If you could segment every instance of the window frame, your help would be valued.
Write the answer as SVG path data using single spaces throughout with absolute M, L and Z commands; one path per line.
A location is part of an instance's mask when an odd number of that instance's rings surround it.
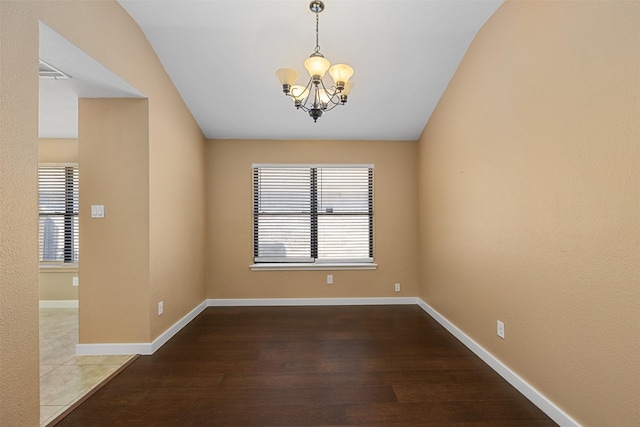
M 38 232 L 38 259 L 41 268 L 77 268 L 79 260 L 79 172 L 78 163 L 38 163 L 38 219 L 39 223 Z M 54 168 L 64 169 L 65 182 L 64 184 L 64 211 L 53 212 L 42 209 L 41 200 L 41 169 Z M 47 216 L 59 216 L 63 217 L 63 260 L 44 260 L 44 231 L 41 231 L 40 219 Z
M 377 265 L 374 260 L 374 164 L 252 164 L 253 219 L 253 257 L 254 263 L 250 266 L 251 270 L 307 270 L 376 269 Z M 259 189 L 257 187 L 257 174 L 259 169 L 301 169 L 310 171 L 309 195 L 311 204 L 309 213 L 310 227 L 310 257 L 301 257 L 297 259 L 288 257 L 258 257 L 257 245 L 259 240 L 258 221 L 259 217 L 258 210 Z M 318 197 L 320 193 L 317 176 L 320 169 L 355 169 L 369 169 L 368 178 L 368 207 L 366 211 L 353 212 L 345 215 L 361 216 L 365 214 L 368 218 L 368 233 L 369 237 L 368 248 L 369 256 L 365 258 L 324 258 L 318 257 L 318 217 L 329 216 L 329 212 L 319 212 Z

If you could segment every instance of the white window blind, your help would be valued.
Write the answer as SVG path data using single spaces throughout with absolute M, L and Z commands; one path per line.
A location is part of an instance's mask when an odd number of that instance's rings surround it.
M 74 166 L 39 166 L 39 258 L 41 262 L 78 263 L 79 255 L 79 221 L 78 217 L 79 205 L 79 187 L 78 168 Z
M 256 263 L 275 262 L 373 262 L 373 166 L 315 166 L 302 165 L 298 166 L 254 166 L 254 259 Z

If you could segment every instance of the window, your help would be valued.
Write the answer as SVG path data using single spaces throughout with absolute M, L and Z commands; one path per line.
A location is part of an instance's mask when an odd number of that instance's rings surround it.
M 40 262 L 68 263 L 77 263 L 79 258 L 79 225 L 78 210 L 79 206 L 78 187 L 78 166 L 39 166 L 39 256 Z
M 373 166 L 363 165 L 326 166 L 322 165 L 254 165 L 253 173 L 254 221 L 254 262 L 259 263 L 323 263 L 373 263 Z

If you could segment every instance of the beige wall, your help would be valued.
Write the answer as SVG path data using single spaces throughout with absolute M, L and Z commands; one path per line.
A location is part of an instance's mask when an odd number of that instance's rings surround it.
M 150 314 L 147 308 L 150 294 L 149 269 L 149 182 L 148 178 L 149 144 L 148 99 L 80 99 L 78 106 L 79 163 L 83 171 L 80 186 L 80 237 L 81 259 L 79 266 L 80 280 L 79 343 L 150 342 Z M 91 205 L 105 205 L 105 218 L 91 218 Z
M 171 91 L 162 91 L 161 105 L 168 105 L 174 108 L 158 108 L 151 104 L 150 116 L 154 125 L 150 126 L 149 167 L 149 216 L 150 288 L 148 308 L 151 318 L 151 339 L 155 339 L 205 299 L 205 166 L 205 140 L 199 128 L 171 85 Z M 157 304 L 160 300 L 164 302 L 164 315 L 157 317 Z M 160 126 L 163 122 L 170 125 Z
M 578 421 L 590 426 L 640 426 L 640 222 L 639 218 L 640 124 L 640 2 L 549 2 L 506 2 L 477 35 L 420 139 L 420 297 Z M 496 337 L 496 319 L 505 321 L 506 340 Z
M 146 181 L 148 189 L 139 202 L 145 204 L 148 214 L 145 225 L 148 240 L 140 243 L 147 245 L 148 254 L 145 259 L 137 260 L 130 258 L 122 265 L 114 265 L 105 261 L 91 273 L 92 267 L 86 265 L 87 257 L 83 256 L 80 268 L 80 343 L 102 342 L 107 336 L 106 326 L 84 321 L 90 310 L 82 308 L 93 281 L 84 279 L 85 274 L 96 277 L 98 271 L 111 273 L 102 279 L 113 283 L 116 288 L 125 283 L 114 284 L 127 276 L 127 284 L 143 270 L 146 283 L 136 285 L 132 289 L 143 290 L 132 302 L 133 295 L 112 292 L 107 295 L 111 312 L 102 319 L 119 317 L 119 322 L 137 323 L 140 319 L 145 319 L 144 336 L 131 337 L 131 331 L 111 327 L 108 334 L 114 342 L 150 342 L 204 299 L 204 235 L 201 231 L 204 227 L 204 138 L 140 29 L 114 0 L 93 2 L 42 2 L 42 21 L 135 87 L 148 97 L 148 141 L 146 147 L 123 147 L 119 154 L 112 153 L 100 171 L 126 163 L 125 157 L 145 151 L 143 163 L 129 171 L 139 181 Z M 82 172 L 81 192 L 81 208 L 88 200 L 82 186 L 90 171 L 83 169 L 83 136 L 79 133 L 80 168 Z M 111 177 L 92 169 L 94 179 L 107 183 Z M 122 227 L 116 237 L 128 243 L 131 236 L 126 233 L 127 227 Z M 165 312 L 161 317 L 156 315 L 157 300 L 164 300 Z M 131 312 L 131 306 L 144 307 L 144 314 Z M 119 247 L 105 247 L 101 249 L 116 254 Z M 91 239 L 91 235 L 83 232 L 80 239 Z M 132 266 L 131 274 L 127 275 L 128 266 Z
M 25 19 L 28 9 L 22 13 L 12 11 L 15 4 L 0 0 L 0 219 L 0 426 L 37 426 L 39 422 L 38 293 L 37 179 L 38 97 L 37 71 L 38 61 L 38 21 Z
M 417 292 L 417 242 L 415 230 L 417 225 L 416 142 L 356 141 L 293 141 L 209 140 L 207 144 L 208 179 L 207 240 L 207 298 L 255 298 L 370 297 L 415 296 Z M 252 163 L 275 163 L 374 164 L 375 260 L 379 269 L 370 271 L 251 271 L 248 266 L 253 263 L 252 192 Z M 334 285 L 326 285 L 326 274 L 334 274 Z M 395 293 L 392 288 L 397 281 L 402 284 L 402 293 Z
M 69 301 L 78 299 L 78 287 L 73 286 L 73 278 L 78 277 L 78 273 L 77 269 L 58 268 L 44 269 L 41 268 L 39 275 L 39 299 L 42 301 L 53 301 L 60 300 Z
M 134 338 L 124 328 L 111 331 L 114 340 L 152 339 L 205 298 L 401 296 L 419 295 L 571 415 L 587 425 L 639 425 L 639 313 L 638 144 L 638 23 L 638 2 L 507 2 L 476 37 L 421 139 L 417 164 L 415 143 L 348 141 L 208 141 L 205 148 L 204 139 L 137 25 L 115 1 L 0 1 L 0 83 L 2 107 L 0 131 L 0 425 L 32 426 L 38 424 L 37 97 L 38 23 L 39 19 L 148 96 L 148 145 L 140 179 L 148 182 L 147 255 L 146 278 L 133 289 L 140 294 L 104 293 L 104 304 L 129 324 L 136 322 Z M 255 162 L 374 163 L 376 167 L 376 271 L 334 272 L 335 285 L 325 285 L 326 272 L 251 272 L 251 163 Z M 507 340 L 495 338 L 495 319 L 505 320 Z M 165 301 L 165 316 L 155 316 L 156 303 Z M 111 263 L 115 279 L 127 273 Z M 403 284 L 403 293 L 393 293 L 394 282 Z M 122 148 L 121 158 L 132 154 L 129 148 Z M 418 207 L 420 236 L 415 236 Z
M 38 143 L 38 163 L 78 163 L 78 140 L 74 138 L 39 138 Z
M 147 198 L 150 211 L 146 225 L 149 234 L 146 288 L 144 296 L 112 292 L 105 295 L 104 306 L 111 306 L 111 315 L 129 319 L 128 326 L 110 333 L 117 342 L 125 342 L 129 335 L 128 329 L 137 329 L 138 314 L 127 311 L 134 304 L 148 321 L 145 332 L 135 334 L 151 340 L 205 299 L 204 277 L 204 138 L 140 29 L 115 1 L 70 1 L 0 1 L 1 106 L 0 133 L 1 162 L 0 175 L 1 286 L 0 301 L 0 425 L 38 426 L 38 271 L 37 254 L 38 74 L 38 28 L 40 20 L 143 93 L 148 97 L 148 157 L 144 163 L 136 166 L 146 173 L 138 178 L 149 183 Z M 159 317 L 154 314 L 157 298 L 165 300 L 165 314 Z M 170 164 L 173 183 L 167 185 L 160 173 Z M 122 274 L 120 265 L 110 265 L 115 276 Z M 184 204 L 178 208 L 166 206 L 174 200 Z M 94 336 L 83 335 L 84 342 L 95 342 Z M 83 329 L 95 327 L 98 335 L 103 326 L 85 325 Z M 81 293 L 89 286 L 82 278 L 81 272 Z M 116 253 L 120 247 L 103 248 Z M 123 150 L 120 157 L 128 157 L 129 151 Z M 177 240 L 171 245 L 164 244 L 168 239 Z M 188 259 L 185 253 L 194 253 Z

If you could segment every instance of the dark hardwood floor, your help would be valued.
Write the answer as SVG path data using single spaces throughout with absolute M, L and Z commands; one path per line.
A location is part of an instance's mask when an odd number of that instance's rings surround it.
M 57 424 L 61 427 L 72 426 L 447 426 L 553 426 L 557 425 L 417 306 L 401 306 L 239 307 L 208 308 L 152 356 L 142 356 Z

